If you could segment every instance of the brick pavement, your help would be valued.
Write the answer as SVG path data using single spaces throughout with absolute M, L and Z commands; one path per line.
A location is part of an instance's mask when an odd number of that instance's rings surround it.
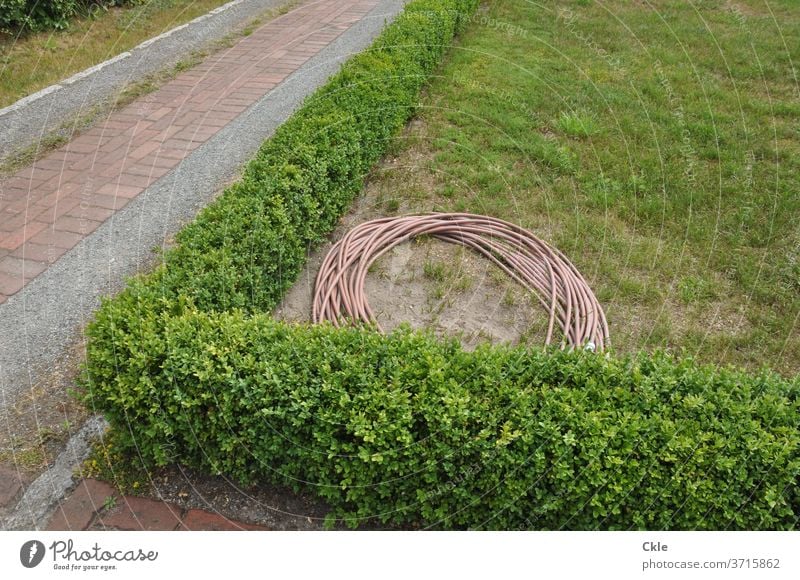
M 267 530 L 265 527 L 233 521 L 219 514 L 199 509 L 183 509 L 173 504 L 140 497 L 120 496 L 112 486 L 98 480 L 84 479 L 68 497 L 61 501 L 46 527 L 47 531 L 79 531 L 86 530 L 101 531 L 112 530 L 135 531 L 141 530 L 160 531 L 212 531 Z
M 179 166 L 183 160 L 376 6 L 376 0 L 318 0 L 310 2 L 265 24 L 227 49 L 210 56 L 201 64 L 180 74 L 153 93 L 144 96 L 111 115 L 65 145 L 11 176 L 0 180 L 0 305 L 16 293 L 147 188 Z
M 13 504 L 19 495 L 24 483 L 17 471 L 0 464 L 0 515 L 9 506 Z

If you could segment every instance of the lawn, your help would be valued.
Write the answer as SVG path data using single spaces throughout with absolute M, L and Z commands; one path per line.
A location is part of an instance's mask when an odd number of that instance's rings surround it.
M 0 35 L 0 108 L 87 68 L 100 63 L 132 48 L 144 41 L 206 13 L 230 0 L 147 0 L 129 7 L 104 8 L 96 6 L 81 18 L 74 19 L 67 30 L 38 33 L 19 38 Z
M 766 365 L 787 376 L 800 373 L 800 228 L 800 135 L 800 91 L 795 63 L 800 63 L 800 16 L 793 1 L 609 1 L 534 2 L 491 0 L 484 3 L 422 99 L 417 119 L 395 142 L 388 161 L 372 175 L 369 190 L 385 214 L 436 210 L 480 212 L 520 223 L 564 251 L 587 277 L 607 311 L 614 350 L 622 353 L 662 347 L 706 361 L 755 369 Z

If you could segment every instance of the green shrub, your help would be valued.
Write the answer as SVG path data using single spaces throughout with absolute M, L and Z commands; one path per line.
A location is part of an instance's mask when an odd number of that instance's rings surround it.
M 176 460 L 248 483 L 264 479 L 318 494 L 352 525 L 371 519 L 396 525 L 424 525 L 438 528 L 547 529 L 786 529 L 794 527 L 800 505 L 796 484 L 800 466 L 797 422 L 799 385 L 767 373 L 757 376 L 699 366 L 660 355 L 621 360 L 591 354 L 488 347 L 465 353 L 458 344 L 404 330 L 385 336 L 366 330 L 287 325 L 264 315 L 194 312 L 152 320 L 151 333 L 131 346 L 123 366 L 103 365 L 95 372 L 91 401 L 103 409 L 140 455 L 161 464 Z M 108 352 L 94 336 L 88 354 L 93 361 Z
M 308 249 L 323 240 L 361 188 L 364 176 L 413 112 L 420 89 L 476 2 L 472 0 L 415 0 L 367 51 L 352 59 L 267 140 L 239 180 L 178 235 L 178 244 L 153 273 L 134 279 L 118 297 L 104 302 L 88 330 L 86 403 L 110 419 L 120 443 L 156 465 L 178 460 L 248 482 L 264 479 L 317 493 L 352 525 L 371 517 L 395 525 L 453 528 L 609 529 L 616 528 L 695 528 L 780 529 L 794 527 L 798 512 L 798 385 L 769 374 L 750 376 L 673 361 L 661 355 L 624 361 L 593 355 L 483 347 L 470 354 L 454 344 L 404 330 L 387 337 L 367 331 L 285 325 L 267 317 L 304 264 Z
M 49 28 L 62 29 L 66 27 L 70 18 L 78 12 L 78 0 L 0 0 L 0 31 L 11 34 L 20 31 L 31 32 Z
M 61 30 L 68 27 L 70 19 L 78 15 L 90 14 L 93 9 L 108 6 L 115 6 L 138 3 L 138 0 L 0 0 L 0 32 L 8 34 L 14 34 L 34 32 L 51 29 Z

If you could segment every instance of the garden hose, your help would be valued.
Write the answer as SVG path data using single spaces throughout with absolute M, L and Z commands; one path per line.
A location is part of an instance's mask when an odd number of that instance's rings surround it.
M 468 247 L 490 260 L 535 296 L 549 314 L 545 344 L 551 344 L 556 322 L 563 332 L 562 349 L 566 346 L 602 351 L 608 343 L 609 335 L 607 321 L 603 310 L 591 289 L 577 269 L 563 254 L 523 228 L 497 218 L 463 213 L 435 213 L 376 219 L 363 223 L 352 229 L 334 245 L 325 258 L 316 278 L 312 314 L 315 324 L 326 320 L 338 326 L 348 321 L 360 321 L 375 325 L 378 330 L 382 330 L 371 309 L 364 291 L 366 275 L 371 264 L 394 247 L 417 236 L 427 235 L 443 241 Z

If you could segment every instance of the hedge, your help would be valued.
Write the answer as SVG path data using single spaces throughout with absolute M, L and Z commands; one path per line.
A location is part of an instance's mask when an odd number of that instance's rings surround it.
M 11 34 L 34 32 L 49 29 L 64 29 L 68 27 L 69 20 L 79 14 L 88 14 L 93 6 L 117 6 L 136 3 L 137 0 L 0 0 L 0 32 Z
M 753 376 L 701 366 L 662 355 L 621 360 L 592 354 L 490 347 L 466 353 L 459 344 L 404 330 L 386 336 L 367 330 L 285 324 L 264 315 L 195 312 L 178 317 L 163 316 L 160 331 L 135 346 L 138 353 L 94 389 L 113 425 L 134 431 L 138 452 L 162 465 L 175 460 L 216 473 L 223 473 L 245 484 L 265 479 L 300 490 L 313 491 L 335 508 L 333 515 L 356 525 L 372 518 L 391 525 L 503 529 L 788 529 L 795 526 L 800 502 L 796 480 L 800 471 L 798 420 L 799 381 L 791 383 L 769 373 Z
M 392 525 L 452 528 L 538 529 L 687 528 L 783 529 L 793 527 L 800 511 L 797 384 L 767 373 L 752 376 L 704 367 L 658 355 L 633 359 L 496 347 L 465 353 L 458 345 L 406 330 L 385 337 L 365 329 L 339 330 L 278 323 L 265 314 L 275 307 L 302 267 L 309 248 L 322 241 L 363 185 L 363 177 L 414 111 L 417 95 L 469 13 L 476 8 L 476 0 L 413 0 L 367 51 L 355 57 L 267 140 L 241 177 L 177 236 L 177 244 L 153 273 L 133 279 L 122 293 L 103 304 L 88 329 L 85 403 L 108 416 L 120 444 L 156 466 L 178 461 L 248 482 L 267 480 L 316 493 L 333 507 L 332 515 L 356 525 L 371 517 Z

